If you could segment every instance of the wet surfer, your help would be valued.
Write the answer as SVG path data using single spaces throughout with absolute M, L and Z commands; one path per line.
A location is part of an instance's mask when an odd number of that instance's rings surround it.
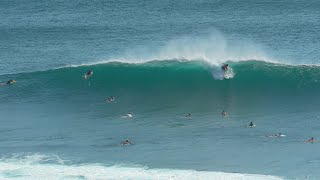
M 85 74 L 84 78 L 87 79 L 93 75 L 93 71 L 91 70 L 90 70 Z
M 132 113 L 128 112 L 130 113 L 128 113 L 125 115 L 120 116 L 123 118 L 132 118 L 133 117 Z
M 127 139 L 127 140 L 124 141 L 120 144 L 123 145 L 133 145 L 133 143 Z
M 287 136 L 281 133 L 276 134 L 267 136 L 265 137 L 283 137 Z
M 130 112 L 126 114 L 126 117 L 129 118 L 133 117 L 132 112 L 131 114 Z
M 16 81 L 12 79 L 11 79 L 5 83 L 8 85 L 15 83 Z
M 228 114 L 224 109 L 221 114 L 221 116 L 226 117 L 228 116 Z
M 111 96 L 107 98 L 107 102 L 110 103 L 115 101 L 115 97 Z
M 250 122 L 249 127 L 252 128 L 256 126 L 252 123 L 254 122 Z
M 311 138 L 305 141 L 305 142 L 309 143 L 313 143 L 317 141 L 312 137 Z
M 224 64 L 221 68 L 225 73 L 228 69 L 228 64 Z
M 285 137 L 287 135 L 281 134 L 283 133 L 279 133 L 274 136 L 276 137 Z
M 16 80 L 11 79 L 5 82 L 1 83 L 0 82 L 0 86 L 9 85 L 16 83 Z
M 192 116 L 190 113 L 184 117 L 188 118 L 191 118 Z

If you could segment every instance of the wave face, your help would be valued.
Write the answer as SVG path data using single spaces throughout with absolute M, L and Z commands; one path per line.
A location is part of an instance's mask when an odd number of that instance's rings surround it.
M 85 86 L 90 87 L 90 91 L 100 91 L 104 90 L 113 91 L 138 91 L 144 94 L 161 94 L 165 93 L 174 95 L 183 91 L 189 92 L 205 91 L 213 95 L 222 92 L 230 91 L 236 94 L 261 92 L 270 93 L 270 91 L 279 93 L 316 92 L 320 89 L 320 67 L 316 66 L 295 66 L 276 64 L 260 61 L 230 62 L 229 64 L 235 76 L 230 79 L 223 79 L 223 74 L 220 67 L 211 65 L 205 62 L 197 61 L 171 61 L 155 61 L 144 63 L 133 64 L 114 62 L 89 66 L 69 67 L 41 72 L 25 73 L 13 75 L 4 75 L 0 77 L 4 81 L 8 79 L 15 79 L 19 82 L 14 85 L 16 92 L 23 91 L 24 96 L 29 96 L 46 89 L 48 94 L 55 93 L 81 92 Z M 94 74 L 90 79 L 86 80 L 82 78 L 85 72 L 90 69 L 94 70 Z M 8 90 L 8 88 L 1 88 L 2 92 Z
M 263 175 L 232 173 L 228 173 L 204 171 L 187 170 L 165 169 L 150 169 L 146 167 L 136 166 L 130 166 L 120 165 L 108 166 L 101 164 L 74 164 L 66 163 L 57 156 L 53 155 L 49 156 L 37 154 L 22 156 L 18 155 L 8 158 L 9 157 L 0 159 L 0 175 L 1 179 L 75 179 L 156 179 L 229 179 L 263 180 L 265 179 L 272 180 L 280 180 L 280 177 Z
M 222 75 L 221 68 L 201 61 L 177 61 L 170 60 L 166 61 L 156 61 L 134 64 L 114 62 L 89 66 L 69 67 L 41 72 L 25 73 L 13 75 L 5 75 L 0 78 L 4 80 L 9 79 L 16 79 L 17 83 L 12 86 L 4 86 L 0 88 L 1 93 L 0 98 L 6 101 L 19 101 L 34 102 L 63 101 L 72 103 L 75 101 L 81 103 L 95 101 L 103 102 L 107 96 L 116 96 L 120 102 L 124 105 L 138 106 L 142 109 L 150 106 L 159 107 L 165 105 L 169 106 L 182 107 L 187 104 L 192 108 L 201 108 L 209 110 L 209 107 L 217 107 L 215 104 L 225 107 L 235 102 L 248 106 L 247 102 L 250 98 L 253 104 L 257 104 L 288 103 L 288 101 L 294 99 L 298 102 L 305 101 L 312 102 L 316 102 L 319 96 L 320 84 L 320 67 L 316 66 L 295 66 L 276 64 L 259 61 L 231 62 L 229 63 L 234 73 L 234 77 L 230 79 L 220 79 L 215 76 L 218 74 Z M 82 77 L 90 68 L 95 72 L 90 79 L 86 80 Z
M 151 166 L 161 158 L 163 163 L 156 167 L 170 170 L 157 170 L 141 168 L 109 167 L 101 165 L 88 165 L 34 164 L 0 161 L 3 178 L 16 175 L 24 177 L 30 172 L 34 172 L 35 179 L 41 176 L 53 177 L 57 173 L 60 177 L 95 178 L 89 175 L 99 171 L 96 176 L 105 175 L 110 171 L 117 172 L 110 177 L 124 175 L 119 171 L 126 172 L 123 179 L 148 179 L 159 174 L 166 179 L 171 176 L 184 179 L 189 172 L 191 179 L 208 179 L 204 177 L 239 179 L 237 175 L 211 172 L 185 171 L 174 170 L 170 168 L 203 170 L 196 165 L 192 167 L 188 166 L 199 161 L 199 155 L 205 171 L 217 171 L 266 174 L 295 177 L 300 174 L 292 169 L 301 168 L 298 165 L 287 171 L 287 165 L 279 164 L 275 167 L 285 167 L 279 171 L 275 169 L 265 173 L 265 167 L 290 153 L 305 151 L 305 146 L 301 146 L 299 139 L 306 139 L 306 132 L 314 133 L 315 126 L 318 120 L 319 94 L 319 66 L 290 66 L 259 61 L 229 62 L 235 76 L 230 79 L 215 79 L 213 74 L 221 73 L 221 68 L 201 61 L 177 61 L 169 60 L 135 64 L 121 63 L 117 62 L 87 66 L 69 67 L 47 71 L 0 76 L 1 80 L 16 79 L 16 84 L 0 86 L 0 115 L 3 120 L 3 152 L 24 152 L 65 154 L 68 159 L 73 159 L 74 150 L 79 148 L 82 152 L 75 156 L 93 158 L 90 162 L 103 163 L 104 160 L 108 162 L 141 164 Z M 274 143 L 265 139 L 260 140 L 260 136 L 281 132 L 288 134 L 288 139 L 281 140 L 282 145 L 274 147 Z M 119 144 L 124 138 L 132 138 L 136 145 L 122 149 Z M 248 128 L 243 128 L 253 120 L 258 129 L 248 136 Z M 220 112 L 225 109 L 230 115 L 227 121 L 221 121 Z M 83 79 L 84 74 L 90 69 L 95 73 L 88 79 Z M 113 95 L 116 99 L 114 103 L 106 103 L 106 98 Z M 134 116 L 130 119 L 122 118 L 127 112 L 132 112 Z M 156 152 L 148 159 L 144 160 L 145 152 Z M 287 162 L 298 164 L 301 159 L 296 160 L 288 157 Z M 184 116 L 190 112 L 193 118 L 188 121 Z M 277 152 L 277 156 L 269 157 L 270 152 Z M 232 162 L 236 166 L 228 167 L 228 162 Z M 176 154 L 176 159 L 172 159 L 171 153 Z M 281 172 L 294 172 L 288 175 Z M 174 164 L 168 167 L 166 162 Z M 253 166 L 258 171 L 251 171 Z M 177 145 L 168 149 L 171 144 Z M 237 145 L 237 152 L 233 151 Z M 39 172 L 46 172 L 45 176 Z M 186 141 L 180 144 L 175 142 Z M 124 153 L 129 156 L 122 157 Z M 138 172 L 143 172 L 141 177 Z M 249 179 L 246 175 L 243 179 Z M 88 174 L 80 173 L 84 171 Z M 214 152 L 215 156 L 210 155 Z

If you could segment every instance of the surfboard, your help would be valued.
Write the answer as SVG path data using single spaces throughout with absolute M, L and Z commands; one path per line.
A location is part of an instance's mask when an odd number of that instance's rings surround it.
M 233 78 L 234 74 L 231 68 L 228 68 L 230 69 L 224 72 L 223 71 L 223 75 L 224 79 L 229 79 Z
M 230 79 L 230 76 L 228 74 L 224 74 L 224 78 L 226 79 Z
M 83 77 L 86 79 L 88 79 L 93 75 L 93 71 L 90 75 L 85 74 Z

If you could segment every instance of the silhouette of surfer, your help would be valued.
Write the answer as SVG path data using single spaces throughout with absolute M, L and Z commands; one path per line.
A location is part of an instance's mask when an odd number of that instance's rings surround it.
M 221 114 L 221 116 L 226 117 L 228 116 L 228 114 L 224 109 Z
M 16 83 L 16 80 L 11 79 L 5 82 L 1 83 L 0 82 L 0 86 L 9 85 Z
M 127 140 L 124 141 L 120 144 L 123 145 L 133 145 L 133 143 L 127 139 Z
M 250 122 L 249 127 L 251 127 L 251 128 L 256 126 L 252 123 L 254 122 Z
M 6 84 L 9 84 L 7 85 L 15 83 L 16 81 L 12 79 L 9 80 L 9 82 L 8 80 Z
M 228 69 L 228 64 L 224 64 L 221 68 L 225 73 Z
M 312 137 L 311 138 L 305 141 L 305 142 L 309 143 L 313 143 L 317 141 Z
M 90 70 L 85 74 L 84 78 L 87 79 L 93 75 L 93 71 L 91 70 Z

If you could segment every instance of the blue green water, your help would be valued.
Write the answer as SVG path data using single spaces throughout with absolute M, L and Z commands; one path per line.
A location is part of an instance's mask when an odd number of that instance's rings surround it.
M 185 0 L 171 1 L 30 1 L 13 0 L 0 2 L 0 114 L 0 179 L 207 179 L 319 179 L 319 143 L 303 143 L 311 137 L 319 139 L 320 99 L 320 65 L 319 1 L 222 1 L 191 1 Z M 228 62 L 233 72 L 233 78 L 224 79 L 220 66 Z M 128 138 L 135 144 L 121 147 L 121 142 Z M 90 68 L 94 73 L 88 80 L 82 77 Z M 107 103 L 106 98 L 114 95 L 115 102 Z M 10 79 L 15 79 L 17 83 L 10 85 L 4 84 Z M 220 117 L 223 109 L 229 113 L 229 117 Z M 272 137 L 278 133 L 284 133 L 286 137 Z M 131 119 L 123 116 L 130 112 L 134 115 Z M 250 122 L 256 124 L 256 128 L 247 128 Z M 184 117 L 191 112 L 192 118 Z

